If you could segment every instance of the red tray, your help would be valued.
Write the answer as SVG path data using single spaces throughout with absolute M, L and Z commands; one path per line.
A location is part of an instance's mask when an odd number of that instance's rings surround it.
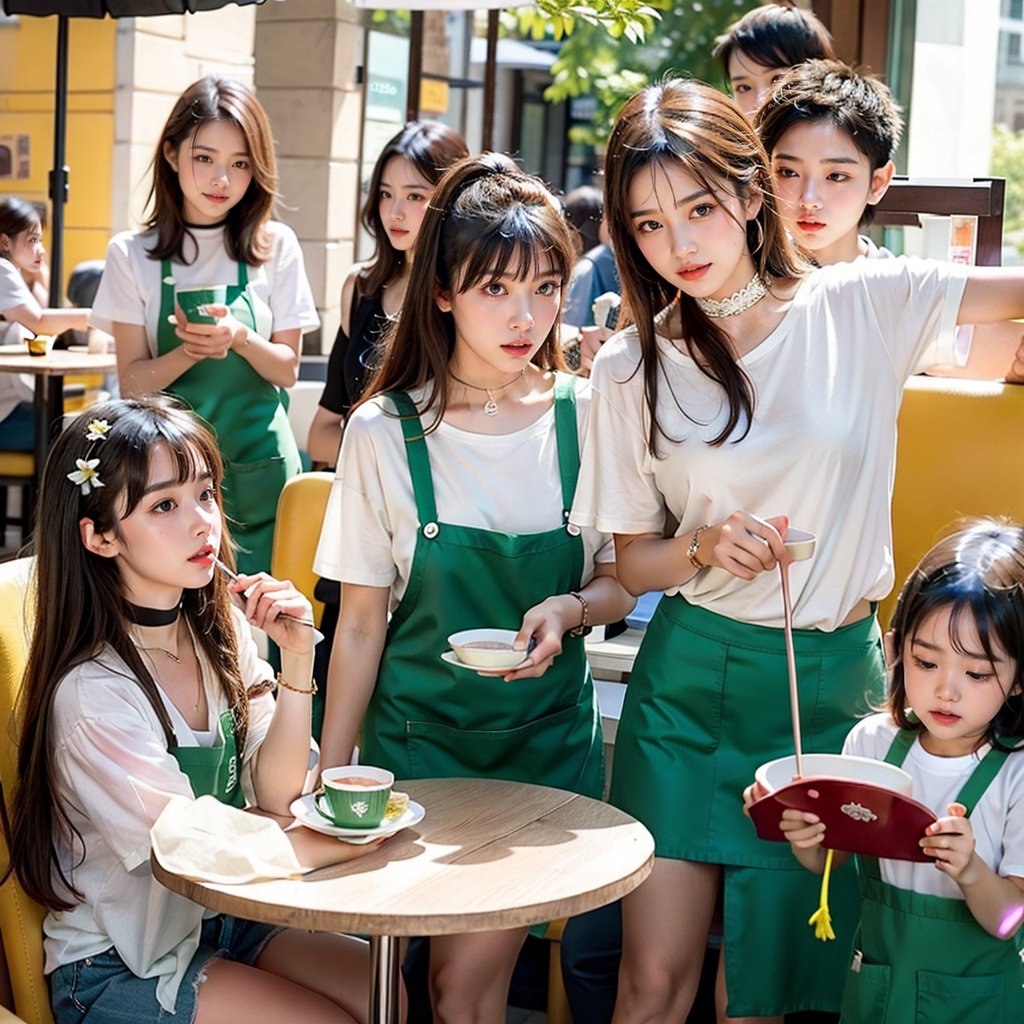
M 826 826 L 823 845 L 827 848 L 892 859 L 925 862 L 934 859 L 925 855 L 918 844 L 928 826 L 937 820 L 933 812 L 918 801 L 886 788 L 842 778 L 818 776 L 804 778 L 782 787 L 751 805 L 749 811 L 759 837 L 766 840 L 787 841 L 779 826 L 783 810 L 792 808 L 816 814 Z

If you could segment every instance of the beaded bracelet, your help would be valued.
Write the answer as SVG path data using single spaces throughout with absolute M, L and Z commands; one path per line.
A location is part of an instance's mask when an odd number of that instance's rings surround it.
M 318 687 L 315 680 L 311 680 L 311 684 L 309 689 L 300 689 L 290 684 L 283 679 L 282 674 L 278 671 L 276 681 L 278 687 L 283 687 L 299 694 L 312 696 L 318 693 Z
M 589 605 L 585 598 L 579 592 L 570 592 L 570 596 L 574 597 L 580 602 L 582 609 L 582 619 L 580 625 L 570 630 L 569 635 L 573 637 L 580 637 L 588 635 L 591 631 L 589 623 Z
M 710 528 L 710 524 L 705 524 L 696 529 L 692 537 L 687 550 L 687 556 L 691 564 L 698 572 L 708 567 L 707 565 L 700 560 L 698 553 L 700 534 Z

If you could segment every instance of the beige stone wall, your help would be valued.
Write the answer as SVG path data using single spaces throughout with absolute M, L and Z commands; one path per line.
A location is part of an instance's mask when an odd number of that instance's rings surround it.
M 114 154 L 112 170 L 111 215 L 113 232 L 140 226 L 150 183 L 150 167 L 157 139 L 176 98 L 188 85 L 207 74 L 220 73 L 252 83 L 256 9 L 231 5 L 220 10 L 191 15 L 124 19 L 117 21 Z
M 363 38 L 359 12 L 342 0 L 305 0 L 301 3 L 265 4 L 258 9 L 256 36 L 256 87 L 275 128 L 283 201 L 280 215 L 295 229 L 303 245 L 307 272 L 323 324 L 320 333 L 305 336 L 306 352 L 329 351 L 337 329 L 340 289 L 345 275 L 354 261 L 354 237 L 359 205 L 358 163 L 362 114 L 362 92 L 356 81 L 356 70 L 362 59 Z

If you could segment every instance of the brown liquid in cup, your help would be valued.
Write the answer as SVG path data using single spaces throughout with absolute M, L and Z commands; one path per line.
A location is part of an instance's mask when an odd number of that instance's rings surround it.
M 332 785 L 345 785 L 362 787 L 367 788 L 379 788 L 387 784 L 382 781 L 366 777 L 343 777 L 330 780 Z
M 469 649 L 504 650 L 512 650 L 512 645 L 504 642 L 496 641 L 483 640 L 479 641 L 473 641 L 462 645 Z

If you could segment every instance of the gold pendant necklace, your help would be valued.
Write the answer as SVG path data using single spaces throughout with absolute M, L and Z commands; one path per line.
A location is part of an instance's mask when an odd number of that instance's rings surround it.
M 449 373 L 453 380 L 465 387 L 486 393 L 487 399 L 483 406 L 483 413 L 491 418 L 498 413 L 498 406 L 494 396 L 495 393 L 503 391 L 525 375 L 526 366 L 510 381 L 496 388 L 491 388 L 477 385 L 464 381 L 449 369 Z
M 176 664 L 181 664 L 181 657 L 168 649 L 160 646 L 145 646 L 138 643 L 133 636 L 132 641 L 138 650 L 148 654 L 153 668 L 159 677 L 159 672 L 151 652 L 158 651 L 164 654 Z M 192 706 L 193 710 L 198 710 L 203 696 L 202 672 L 198 657 L 196 657 L 196 678 L 197 684 L 196 699 Z M 193 645 L 193 654 L 196 651 Z

